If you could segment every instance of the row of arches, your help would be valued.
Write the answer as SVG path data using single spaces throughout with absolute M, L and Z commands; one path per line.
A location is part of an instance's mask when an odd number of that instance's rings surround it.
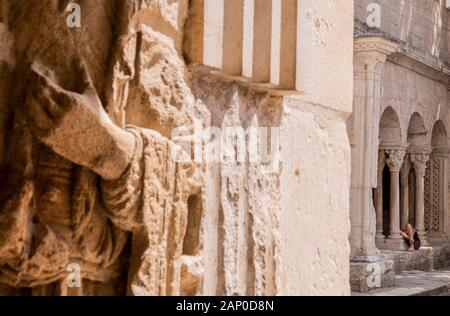
M 395 111 L 392 107 L 387 107 L 383 114 L 380 121 L 380 144 L 398 144 L 402 143 L 402 131 L 400 121 Z M 423 119 L 418 112 L 413 113 L 409 122 L 407 139 L 407 143 L 416 146 L 421 146 L 426 145 L 428 138 L 428 134 Z M 447 148 L 448 142 L 446 129 L 444 124 L 441 120 L 437 120 L 433 127 L 431 141 L 431 147 Z
M 409 223 L 415 226 L 425 245 L 429 241 L 439 242 L 446 240 L 446 220 L 448 205 L 448 182 L 447 178 L 448 162 L 448 137 L 445 125 L 440 119 L 435 122 L 431 131 L 427 130 L 423 119 L 419 113 L 415 112 L 410 118 L 406 138 L 403 134 L 399 118 L 393 108 L 389 107 L 384 111 L 380 121 L 380 133 L 378 172 L 378 185 L 374 192 L 374 202 L 376 211 L 377 223 L 376 241 L 378 248 L 383 249 L 401 250 L 404 245 L 398 233 Z

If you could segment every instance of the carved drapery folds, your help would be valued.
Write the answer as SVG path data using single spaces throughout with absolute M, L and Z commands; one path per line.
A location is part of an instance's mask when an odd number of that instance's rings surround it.
M 23 2 L 2 0 L 2 9 L 13 11 L 18 22 L 11 25 L 11 34 L 17 44 L 17 64 L 11 68 L 15 78 L 7 105 L 11 114 L 9 141 L 5 149 L 9 156 L 0 186 L 0 294 L 17 294 L 24 288 L 31 289 L 31 295 L 111 295 L 116 294 L 145 295 L 199 295 L 203 267 L 199 259 L 202 246 L 199 236 L 202 215 L 201 164 L 197 168 L 176 162 L 171 154 L 173 144 L 169 139 L 172 128 L 184 125 L 191 129 L 196 105 L 185 75 L 185 65 L 180 55 L 182 25 L 188 8 L 169 1 L 154 2 L 137 0 L 96 2 L 84 1 L 80 4 L 82 12 L 90 12 L 83 20 L 83 32 L 68 30 L 65 17 L 56 1 L 37 1 Z M 69 120 L 59 119 L 51 129 L 57 136 L 52 143 L 45 143 L 45 137 L 30 123 L 35 116 L 26 117 L 32 107 L 45 106 L 48 102 L 65 114 L 68 108 L 76 110 L 63 117 L 74 119 L 75 125 L 62 125 Z M 114 159 L 122 149 L 117 146 L 118 135 L 127 135 L 126 144 L 137 146 L 125 155 L 123 166 L 117 176 L 106 177 L 96 168 L 106 161 L 113 162 L 109 166 L 121 165 Z M 68 294 L 66 283 L 67 268 L 71 263 L 79 270 L 80 287 Z M 30 61 L 41 68 L 39 80 L 30 80 L 38 75 L 35 68 L 25 69 Z M 87 163 L 82 159 L 97 149 L 101 152 Z M 48 91 L 37 103 L 30 95 L 44 95 L 42 91 Z M 78 126 L 88 126 L 81 132 L 77 131 Z M 97 126 L 102 126 L 101 133 L 95 133 Z M 116 123 L 111 123 L 107 111 Z M 153 17 L 140 19 L 138 15 Z M 44 21 L 52 21 L 51 27 Z

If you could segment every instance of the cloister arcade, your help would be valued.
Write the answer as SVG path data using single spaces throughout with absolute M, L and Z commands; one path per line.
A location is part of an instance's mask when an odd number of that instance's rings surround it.
M 448 157 L 449 153 L 446 126 L 440 119 L 426 124 L 421 114 L 414 112 L 409 118 L 407 129 L 403 127 L 395 110 L 391 107 L 387 107 L 381 117 L 379 127 L 380 140 L 377 173 L 377 186 L 374 190 L 374 203 L 376 214 L 376 244 L 379 249 L 400 250 L 404 249 L 404 243 L 399 233 L 409 222 L 415 227 L 421 239 L 424 246 L 430 243 L 439 243 L 447 240 L 448 198 Z

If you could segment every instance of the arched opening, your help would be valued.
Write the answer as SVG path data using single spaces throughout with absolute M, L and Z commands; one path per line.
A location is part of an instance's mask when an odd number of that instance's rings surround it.
M 432 134 L 432 138 L 431 142 L 433 150 L 438 149 L 447 149 L 448 145 L 448 138 L 446 130 L 444 123 L 440 120 L 438 120 L 435 124 L 433 128 Z
M 402 142 L 402 133 L 399 118 L 394 109 L 388 106 L 381 117 L 379 133 L 380 143 L 378 165 L 378 185 L 374 192 L 374 203 L 376 211 L 377 222 L 376 235 L 376 242 L 379 248 L 383 248 L 384 243 L 390 234 L 391 190 L 391 175 L 390 168 L 387 163 L 388 155 L 385 153 L 390 149 L 397 148 Z
M 401 143 L 402 134 L 401 131 L 400 122 L 398 117 L 395 111 L 389 106 L 384 112 L 381 118 L 380 123 L 380 144 L 382 145 L 397 144 Z
M 424 122 L 421 116 L 416 111 L 411 117 L 408 129 L 408 139 L 407 141 L 410 146 L 410 147 L 414 147 L 419 146 L 421 147 L 426 145 L 427 141 L 427 133 Z
M 412 152 L 416 151 L 418 148 L 422 148 L 426 147 L 427 141 L 427 131 L 423 119 L 419 113 L 415 112 L 411 117 L 409 122 L 407 140 L 409 147 L 409 151 Z M 415 175 L 414 164 L 410 164 L 410 167 L 408 171 L 408 175 L 404 179 L 409 182 L 404 184 L 408 187 L 408 196 L 406 199 L 408 202 L 408 204 L 404 206 L 408 209 L 404 211 L 405 217 L 406 218 L 402 221 L 404 226 L 409 223 L 416 227 L 415 217 L 416 206 L 416 194 L 415 185 L 416 180 Z M 426 178 L 425 180 L 425 188 L 426 186 Z

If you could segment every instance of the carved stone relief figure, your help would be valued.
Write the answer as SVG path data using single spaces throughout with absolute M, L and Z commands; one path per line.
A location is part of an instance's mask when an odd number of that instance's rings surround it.
M 58 0 L 29 1 L 3 0 L 1 14 L 14 41 L 12 49 L 16 60 L 8 65 L 11 85 L 6 104 L 8 129 L 3 126 L 5 145 L 0 186 L 0 295 L 101 295 L 105 294 L 158 295 L 197 294 L 200 276 L 189 274 L 189 264 L 198 253 L 200 247 L 194 233 L 187 227 L 190 220 L 188 203 L 199 212 L 199 172 L 192 164 L 175 162 L 170 155 L 174 145 L 169 139 L 171 129 L 180 125 L 190 125 L 194 116 L 195 102 L 184 79 L 184 63 L 180 56 L 181 28 L 184 21 L 185 1 L 168 1 L 116 0 L 78 1 L 84 14 L 81 29 L 67 28 L 64 10 L 70 1 Z M 68 287 L 66 283 L 70 264 L 79 265 L 82 280 L 80 287 Z

